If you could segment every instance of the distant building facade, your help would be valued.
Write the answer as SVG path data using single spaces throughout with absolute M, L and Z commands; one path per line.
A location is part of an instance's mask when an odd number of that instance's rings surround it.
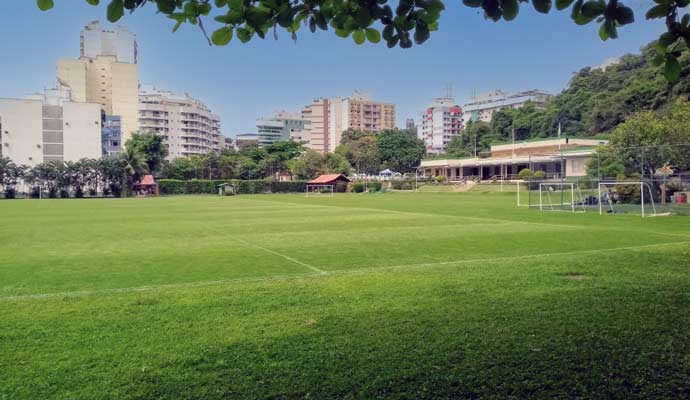
M 394 104 L 374 101 L 361 94 L 357 93 L 348 98 L 335 97 L 331 98 L 320 98 L 316 99 L 302 110 L 302 117 L 306 122 L 305 128 L 309 134 L 309 147 L 321 153 L 333 152 L 340 143 L 343 132 L 350 129 L 376 133 L 386 129 L 392 129 L 396 127 L 396 109 Z
M 465 125 L 471 121 L 479 121 L 490 122 L 494 112 L 507 108 L 517 108 L 522 107 L 525 103 L 530 102 L 534 104 L 538 107 L 544 107 L 548 99 L 551 95 L 544 91 L 535 89 L 533 90 L 519 92 L 511 94 L 507 94 L 500 90 L 490 93 L 481 94 L 474 99 L 463 106 L 464 110 L 464 121 Z
M 124 27 L 118 27 L 114 29 L 106 29 L 102 27 L 99 21 L 94 21 L 86 25 L 81 32 L 80 39 L 81 39 L 80 54 L 82 58 L 87 58 L 94 59 L 100 56 L 114 56 L 117 62 L 133 64 L 137 64 L 137 45 L 136 36 Z
M 460 135 L 463 129 L 463 111 L 461 107 L 455 103 L 454 98 L 436 98 L 432 102 L 422 115 L 417 130 L 418 138 L 424 142 L 427 154 L 440 154 L 445 152 L 449 143 L 454 136 Z
M 241 150 L 249 148 L 255 148 L 259 146 L 259 135 L 254 133 L 250 133 L 248 134 L 237 134 L 235 138 L 235 147 L 237 150 Z
M 478 179 L 482 180 L 497 179 L 518 179 L 519 171 L 526 168 L 535 171 L 543 171 L 547 179 L 556 179 L 574 177 L 581 177 L 586 175 L 586 163 L 595 153 L 598 146 L 609 144 L 607 140 L 566 138 L 560 139 L 553 138 L 541 140 L 520 142 L 513 144 L 505 144 L 491 145 L 490 157 L 475 157 L 422 160 L 420 167 L 426 176 L 443 176 L 449 181 L 461 181 L 465 179 Z
M 163 137 L 168 150 L 167 160 L 195 155 L 203 155 L 212 152 L 219 152 L 225 147 L 225 140 L 220 131 L 220 119 L 202 102 L 187 95 L 178 95 L 172 92 L 148 87 L 141 90 L 139 97 L 139 105 L 138 120 L 141 131 L 154 133 Z
M 48 161 L 76 161 L 82 158 L 99 158 L 101 154 L 101 112 L 99 104 L 73 101 L 68 90 L 55 90 L 47 90 L 44 94 L 31 96 L 26 99 L 0 99 L 0 156 L 11 158 L 15 163 L 31 166 Z
M 257 123 L 257 128 L 259 139 L 259 146 L 264 146 L 272 143 L 278 141 L 293 139 L 300 141 L 304 133 L 306 122 L 299 113 L 292 113 L 281 111 L 271 118 L 266 118 L 260 119 Z
M 86 26 L 81 32 L 81 57 L 77 59 L 59 59 L 57 69 L 57 77 L 59 85 L 70 90 L 74 101 L 100 104 L 106 115 L 120 117 L 121 131 L 121 140 L 126 141 L 132 133 L 138 130 L 138 93 L 139 89 L 137 59 L 137 45 L 135 35 L 124 28 L 113 30 L 106 30 L 96 21 Z
M 121 130 L 121 117 L 108 115 L 102 112 L 102 127 L 101 134 L 103 155 L 114 155 L 120 153 L 125 144 L 122 143 Z

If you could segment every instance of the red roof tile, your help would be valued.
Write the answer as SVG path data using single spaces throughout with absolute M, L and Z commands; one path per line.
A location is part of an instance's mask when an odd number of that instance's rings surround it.
M 306 183 L 311 184 L 328 184 L 333 182 L 341 178 L 345 181 L 347 182 L 351 181 L 348 178 L 341 174 L 326 174 L 318 177 Z
M 144 175 L 140 181 L 139 185 L 155 185 L 155 183 L 153 175 Z

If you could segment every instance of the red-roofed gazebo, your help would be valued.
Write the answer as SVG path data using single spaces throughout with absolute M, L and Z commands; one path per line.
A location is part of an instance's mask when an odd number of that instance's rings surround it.
M 347 185 L 350 181 L 347 177 L 341 174 L 324 174 L 312 180 L 307 182 L 306 189 L 306 193 L 308 197 L 310 192 L 315 194 L 320 193 L 327 193 L 333 195 L 335 191 L 336 185 L 340 183 Z

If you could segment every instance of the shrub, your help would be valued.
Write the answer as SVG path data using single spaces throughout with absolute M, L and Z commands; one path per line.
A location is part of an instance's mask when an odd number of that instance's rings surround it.
M 445 176 L 440 175 L 435 177 L 435 181 L 438 183 L 442 183 L 445 182 L 446 179 Z
M 97 190 L 93 188 L 90 188 L 88 192 L 90 197 L 96 197 L 97 195 Z
M 58 192 L 57 188 L 51 188 L 53 187 L 49 188 L 48 195 L 49 198 L 57 198 Z
M 230 183 L 235 186 L 236 194 L 280 193 L 296 193 L 305 191 L 306 185 L 306 181 L 290 181 L 286 182 L 257 180 L 188 180 L 161 179 L 157 181 L 161 195 L 205 194 L 218 194 L 218 186 L 224 183 Z
M 382 183 L 380 182 L 371 182 L 369 183 L 368 184 L 368 188 L 370 192 L 376 192 L 381 191 L 382 187 Z
M 364 190 L 364 184 L 361 182 L 356 182 L 351 184 L 351 191 L 355 193 L 362 193 Z
M 39 187 L 32 187 L 30 190 L 30 197 L 33 199 L 37 199 L 41 197 L 41 188 Z
M 400 185 L 400 189 L 405 190 L 410 190 L 412 189 L 412 185 L 408 182 L 404 182 Z
M 540 171 L 535 171 L 532 176 L 533 178 L 538 179 L 543 179 L 546 177 L 546 173 L 544 171 L 538 170 Z
M 82 188 L 81 187 L 77 187 L 75 191 L 75 198 L 83 198 L 84 196 L 84 192 Z
M 60 198 L 61 198 L 65 199 L 70 197 L 69 192 L 68 190 L 64 189 L 60 189 L 59 192 Z
M 16 189 L 10 187 L 6 187 L 4 193 L 4 198 L 7 199 L 14 199 L 16 196 Z
M 518 178 L 521 180 L 526 180 L 530 179 L 533 175 L 531 170 L 527 168 L 525 168 L 518 172 Z

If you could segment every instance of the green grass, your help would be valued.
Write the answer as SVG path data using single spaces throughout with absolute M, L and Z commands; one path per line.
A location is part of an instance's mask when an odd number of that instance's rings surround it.
M 112 200 L 21 200 L 0 202 L 0 399 L 243 399 L 620 398 L 689 398 L 690 389 L 690 217 L 649 218 L 539 212 L 514 206 L 514 193 L 472 192 L 468 193 L 400 193 L 311 197 L 281 195 L 180 197 Z

